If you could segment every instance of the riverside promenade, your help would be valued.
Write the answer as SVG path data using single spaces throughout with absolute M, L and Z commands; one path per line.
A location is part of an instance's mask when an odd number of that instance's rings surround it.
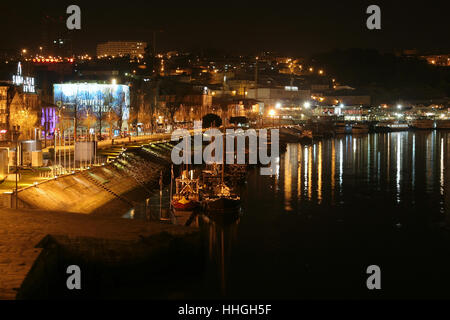
M 157 240 L 151 240 L 153 236 L 164 233 L 178 238 L 197 233 L 195 229 L 156 222 L 142 221 L 114 218 L 105 218 L 93 215 L 83 215 L 64 212 L 49 212 L 21 209 L 17 211 L 3 208 L 0 212 L 0 300 L 9 299 L 15 299 L 21 295 L 25 295 L 29 287 L 33 287 L 33 283 L 42 281 L 42 273 L 37 263 L 40 258 L 45 255 L 45 249 L 39 245 L 47 236 L 57 237 L 61 236 L 71 239 L 80 239 L 87 238 L 105 242 L 119 241 L 126 244 L 130 248 L 136 247 L 145 240 L 146 244 L 161 245 Z M 26 278 L 27 284 L 23 285 Z

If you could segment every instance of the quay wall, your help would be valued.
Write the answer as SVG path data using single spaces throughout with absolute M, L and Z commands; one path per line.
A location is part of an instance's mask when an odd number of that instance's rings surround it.
M 158 153 L 147 154 L 139 148 L 135 150 L 125 152 L 122 156 L 112 162 L 100 167 L 96 167 L 83 171 L 68 175 L 61 176 L 21 190 L 18 192 L 19 208 L 27 208 L 54 211 L 61 211 L 84 214 L 90 214 L 112 202 L 121 202 L 129 207 L 133 206 L 134 202 L 126 196 L 136 189 L 149 187 L 156 184 L 162 171 L 167 171 L 169 163 L 165 163 L 164 154 L 168 149 L 157 150 L 162 156 L 158 159 Z

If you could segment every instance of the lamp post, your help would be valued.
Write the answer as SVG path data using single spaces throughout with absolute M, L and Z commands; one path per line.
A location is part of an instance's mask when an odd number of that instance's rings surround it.
M 18 125 L 14 125 L 13 128 L 12 132 L 13 136 L 13 139 L 16 145 L 16 159 L 15 170 L 15 209 L 18 209 L 18 160 L 19 154 L 18 139 L 20 135 L 20 126 Z
M 274 128 L 275 124 L 275 121 L 274 121 L 276 113 L 274 109 L 271 109 L 269 112 L 269 116 L 273 117 L 272 118 L 272 125 Z

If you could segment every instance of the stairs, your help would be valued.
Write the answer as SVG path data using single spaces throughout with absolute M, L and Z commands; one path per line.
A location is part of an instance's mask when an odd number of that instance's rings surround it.
M 134 207 L 134 203 L 117 194 L 108 188 L 103 184 L 93 177 L 91 175 L 89 171 L 81 171 L 81 174 L 87 179 L 95 185 L 103 189 L 115 197 L 121 200 L 131 206 Z

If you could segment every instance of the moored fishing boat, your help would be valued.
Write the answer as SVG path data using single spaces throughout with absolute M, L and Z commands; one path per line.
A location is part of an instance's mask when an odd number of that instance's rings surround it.
M 176 191 L 171 200 L 171 206 L 176 220 L 176 224 L 182 224 L 184 225 L 200 206 L 199 187 L 199 180 L 192 177 L 188 177 L 188 172 L 184 171 L 181 177 L 175 179 Z
M 223 183 L 221 183 L 216 189 L 212 195 L 205 197 L 204 202 L 205 209 L 207 214 L 212 215 L 217 214 L 221 214 L 234 213 L 240 209 L 241 201 L 239 196 L 231 192 L 230 188 Z

